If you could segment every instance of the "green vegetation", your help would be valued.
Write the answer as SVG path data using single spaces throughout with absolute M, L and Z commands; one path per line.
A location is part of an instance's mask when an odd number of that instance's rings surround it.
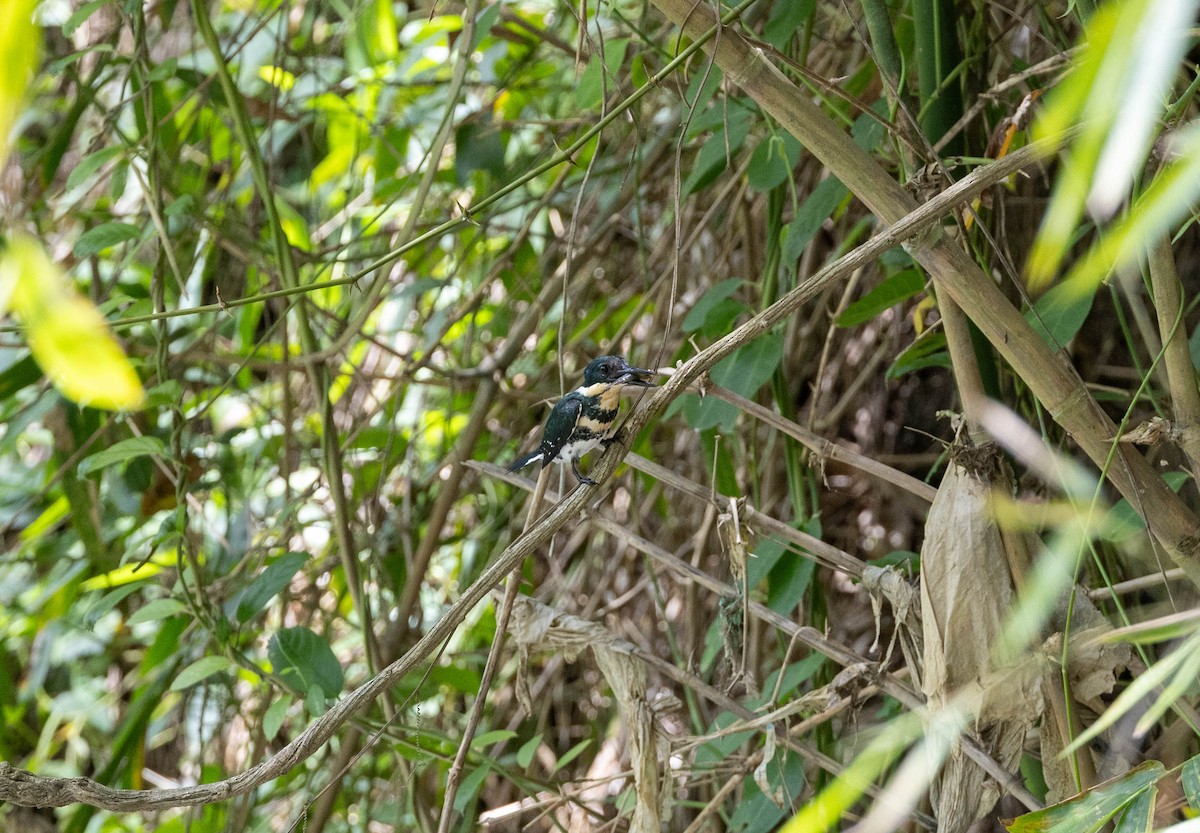
M 957 3 L 941 0 L 590 3 L 211 0 L 8 0 L 0 9 L 0 717 L 0 830 L 123 831 L 778 830 L 966 830 L 977 819 L 1015 818 L 1011 830 L 1152 830 L 1200 811 L 1195 593 L 1200 581 L 1200 341 L 1193 208 L 1200 195 L 1193 1 Z M 577 487 L 568 470 L 505 472 L 591 357 L 611 353 L 660 371 L 659 388 L 626 396 L 622 440 L 582 463 L 599 487 Z

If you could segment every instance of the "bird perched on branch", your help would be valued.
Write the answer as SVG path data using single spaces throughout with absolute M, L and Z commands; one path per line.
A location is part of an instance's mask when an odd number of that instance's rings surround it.
M 645 379 L 654 372 L 633 367 L 621 356 L 602 356 L 592 360 L 585 368 L 582 385 L 564 396 L 554 407 L 546 422 L 541 442 L 536 450 L 519 458 L 509 467 L 509 471 L 515 471 L 539 460 L 543 468 L 552 462 L 569 463 L 575 476 L 583 484 L 596 485 L 595 481 L 583 475 L 578 468 L 578 460 L 585 454 L 601 445 L 607 446 L 613 439 L 621 392 L 626 387 L 655 387 Z

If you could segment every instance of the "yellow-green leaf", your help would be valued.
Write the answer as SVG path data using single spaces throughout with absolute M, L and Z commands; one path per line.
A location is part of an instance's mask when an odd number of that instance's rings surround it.
M 46 375 L 64 396 L 82 405 L 113 410 L 130 410 L 142 406 L 145 395 L 138 376 L 98 310 L 74 290 L 64 272 L 51 261 L 40 244 L 26 236 L 13 236 L 0 258 L 0 309 L 7 298 L 13 311 L 24 325 L 33 356 Z
M 26 91 L 37 64 L 40 45 L 40 32 L 32 18 L 35 0 L 5 0 L 0 6 L 0 165 L 5 161 L 11 132 L 25 97 Z

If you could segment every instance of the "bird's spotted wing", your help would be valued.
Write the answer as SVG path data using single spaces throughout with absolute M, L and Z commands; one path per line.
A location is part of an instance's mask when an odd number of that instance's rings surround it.
M 569 393 L 556 404 L 547 420 L 539 450 L 542 454 L 541 460 L 543 468 L 554 460 L 574 432 L 583 411 L 583 400 L 573 393 Z

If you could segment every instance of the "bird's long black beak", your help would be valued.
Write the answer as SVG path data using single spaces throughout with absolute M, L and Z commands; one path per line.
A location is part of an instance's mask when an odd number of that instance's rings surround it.
M 638 368 L 626 364 L 622 369 L 622 375 L 618 377 L 616 381 L 621 384 L 628 386 L 655 387 L 646 377 L 654 376 L 656 371 Z

